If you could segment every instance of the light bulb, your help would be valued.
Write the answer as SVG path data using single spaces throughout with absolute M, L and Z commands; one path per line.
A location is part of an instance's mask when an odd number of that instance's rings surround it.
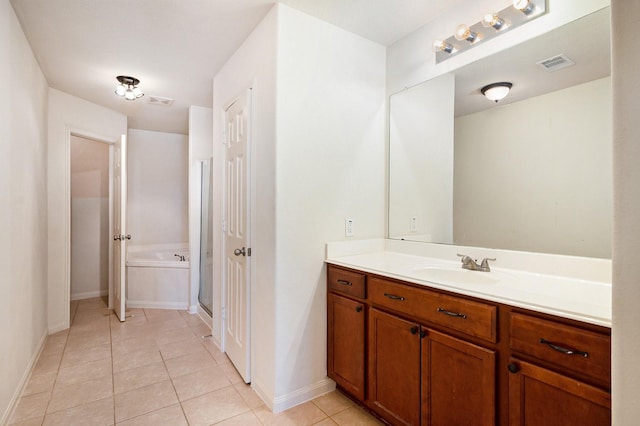
M 469 27 L 463 24 L 462 24 L 457 27 L 455 34 L 456 39 L 461 41 L 465 40 L 471 43 L 475 42 L 477 37 L 477 33 L 471 31 Z
M 534 4 L 529 0 L 513 0 L 513 7 L 519 10 L 526 15 L 528 15 L 532 13 L 535 9 L 535 4 Z
M 136 97 L 133 89 L 132 89 L 130 85 L 126 90 L 124 96 L 126 100 L 135 100 Z
M 116 88 L 115 93 L 120 96 L 124 96 L 125 94 L 126 88 L 122 85 L 118 85 Z
M 452 53 L 453 51 L 453 46 L 445 41 L 443 40 L 435 40 L 432 47 L 434 52 L 438 52 L 440 51 L 448 53 Z
M 136 99 L 142 97 L 144 94 L 140 88 L 136 87 L 134 87 L 133 90 L 134 95 Z
M 505 22 L 501 17 L 494 13 L 490 13 L 485 15 L 481 21 L 483 26 L 488 27 L 492 27 L 497 30 L 499 30 L 504 26 Z

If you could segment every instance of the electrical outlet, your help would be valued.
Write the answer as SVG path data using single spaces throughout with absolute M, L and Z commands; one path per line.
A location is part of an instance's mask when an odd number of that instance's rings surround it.
M 410 220 L 410 231 L 413 232 L 417 232 L 417 218 L 416 216 L 412 216 Z
M 346 218 L 345 221 L 345 236 L 350 237 L 350 236 L 354 236 L 354 220 L 351 218 Z

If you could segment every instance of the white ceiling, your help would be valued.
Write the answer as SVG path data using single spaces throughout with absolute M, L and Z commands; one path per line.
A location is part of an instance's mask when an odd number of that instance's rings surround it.
M 208 106 L 212 105 L 212 78 L 277 1 L 270 0 L 10 0 L 39 63 L 51 87 L 126 114 L 131 128 L 180 133 L 188 133 L 188 106 Z M 383 45 L 389 45 L 412 32 L 461 0 L 280 0 L 286 4 Z M 140 79 L 145 96 L 132 103 L 114 95 L 117 75 L 129 75 Z M 151 95 L 176 99 L 172 106 L 149 105 Z

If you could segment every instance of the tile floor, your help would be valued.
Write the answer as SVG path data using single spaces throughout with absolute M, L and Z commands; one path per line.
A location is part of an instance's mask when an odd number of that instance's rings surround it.
M 236 425 L 240 426 L 263 425 L 378 425 L 382 424 L 339 393 L 332 392 L 278 414 L 271 413 L 251 388 L 244 383 L 228 359 L 210 340 L 201 337 L 210 334 L 209 328 L 196 316 L 183 311 L 147 309 L 132 309 L 127 313 L 134 315 L 121 324 L 108 309 L 104 299 L 97 298 L 71 302 L 72 327 L 49 337 L 11 418 L 9 425 L 154 425 Z

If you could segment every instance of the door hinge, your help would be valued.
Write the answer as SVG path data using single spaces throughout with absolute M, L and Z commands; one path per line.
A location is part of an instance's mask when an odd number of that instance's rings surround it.
M 222 231 L 225 232 L 227 231 L 227 227 L 226 220 L 222 220 Z
M 252 250 L 253 249 L 249 248 L 247 250 L 247 256 L 251 256 Z

